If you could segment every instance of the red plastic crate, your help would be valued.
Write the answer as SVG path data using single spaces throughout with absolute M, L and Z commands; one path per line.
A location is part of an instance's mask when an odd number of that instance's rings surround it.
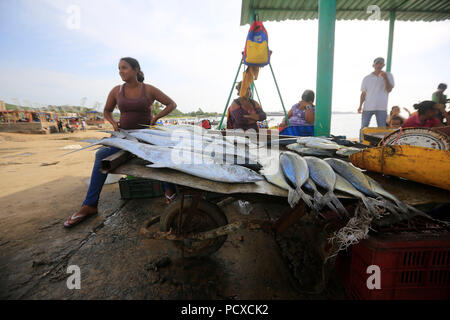
M 420 233 L 416 234 L 410 233 L 406 234 L 382 235 L 373 236 L 352 247 L 349 252 L 339 253 L 335 267 L 344 284 L 348 296 L 352 299 L 377 300 L 396 299 L 450 299 L 450 235 L 447 231 L 440 233 L 426 234 Z M 380 266 L 381 276 L 381 289 L 368 289 L 366 284 L 368 277 L 372 274 L 367 274 L 367 268 L 370 264 Z

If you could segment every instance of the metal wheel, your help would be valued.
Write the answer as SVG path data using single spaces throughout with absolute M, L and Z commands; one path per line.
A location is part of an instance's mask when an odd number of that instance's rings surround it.
M 425 128 L 407 128 L 402 130 L 398 130 L 386 136 L 383 141 L 383 145 L 407 145 L 418 146 L 440 150 L 450 150 L 450 144 L 449 137 L 439 132 L 430 130 Z
M 191 208 L 194 200 L 185 196 L 182 211 L 182 217 L 180 234 L 208 231 L 228 224 L 226 216 L 218 206 L 205 200 L 200 200 L 195 208 Z M 172 241 L 175 247 L 183 252 L 184 257 L 190 258 L 207 256 L 218 250 L 226 240 L 227 236 L 223 236 L 215 238 L 201 241 L 192 241 L 188 240 L 180 241 Z M 160 231 L 167 232 L 171 230 L 178 230 L 181 199 L 178 199 L 168 206 L 161 218 L 160 225 Z

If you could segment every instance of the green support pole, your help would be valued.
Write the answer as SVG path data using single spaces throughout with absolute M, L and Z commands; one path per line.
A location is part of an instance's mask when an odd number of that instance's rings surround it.
M 285 116 L 287 126 L 289 126 L 290 125 L 286 110 L 284 104 L 279 88 L 277 83 L 276 78 L 274 73 L 270 61 L 269 63 L 270 69 L 276 86 L 278 94 L 279 94 L 280 99 L 283 109 Z
M 395 19 L 396 15 L 395 11 L 390 11 L 390 18 L 389 31 L 388 50 L 387 59 L 386 70 L 387 72 L 391 72 L 392 53 L 393 47 L 394 27 L 395 23 Z
M 220 123 L 218 129 L 221 130 L 222 128 L 223 121 L 229 104 L 234 87 L 242 65 L 243 64 L 243 60 L 242 58 L 239 64 L 238 70 L 234 79 L 229 95 L 224 109 Z
M 336 12 L 336 0 L 319 0 L 319 9 L 318 15 L 319 21 L 318 44 L 317 74 L 316 93 L 317 100 L 316 103 L 314 133 L 315 136 L 329 136 L 330 132 L 332 97 L 333 75 L 334 45 Z
M 259 95 L 257 90 L 256 85 L 254 87 L 257 98 L 260 105 L 262 108 L 262 103 L 261 103 Z

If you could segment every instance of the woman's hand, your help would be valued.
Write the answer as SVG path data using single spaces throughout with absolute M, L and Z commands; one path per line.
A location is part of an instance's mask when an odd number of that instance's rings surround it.
M 114 121 L 111 123 L 114 129 L 114 131 L 119 131 L 119 122 Z
M 158 119 L 155 115 L 154 117 L 152 117 L 150 124 L 152 126 L 154 126 L 159 119 L 159 117 Z
M 248 115 L 243 115 L 243 117 L 248 119 L 250 124 L 254 122 L 259 121 L 259 115 L 256 113 L 251 113 Z

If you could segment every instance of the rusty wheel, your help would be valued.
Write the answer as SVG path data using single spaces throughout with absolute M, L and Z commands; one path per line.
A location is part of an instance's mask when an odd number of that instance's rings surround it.
M 196 232 L 202 232 L 211 230 L 228 224 L 226 216 L 218 206 L 205 200 L 199 200 L 196 210 L 190 210 L 194 199 L 185 197 L 182 211 L 181 234 Z M 190 258 L 207 256 L 218 250 L 226 240 L 227 236 L 222 236 L 217 238 L 200 241 L 172 241 L 176 248 L 183 251 L 184 257 Z M 168 206 L 161 218 L 160 225 L 160 231 L 167 232 L 171 229 L 175 231 L 178 229 L 180 206 L 180 200 L 177 200 Z

